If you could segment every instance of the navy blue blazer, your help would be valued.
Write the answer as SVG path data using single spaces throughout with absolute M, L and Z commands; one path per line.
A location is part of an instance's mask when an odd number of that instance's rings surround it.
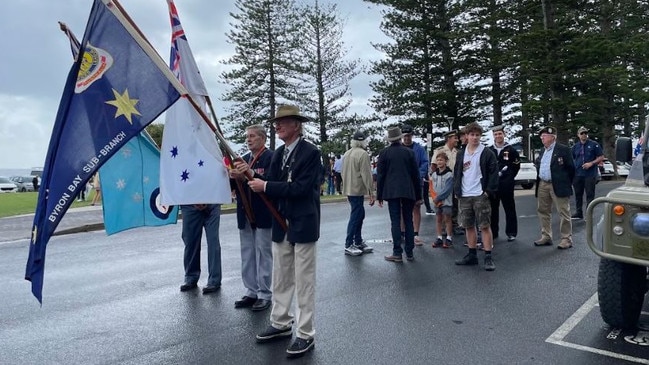
M 322 167 L 320 151 L 313 145 L 302 138 L 297 144 L 284 166 L 282 166 L 282 157 L 286 146 L 281 146 L 274 152 L 269 171 L 267 175 L 265 192 L 275 203 L 279 212 L 288 222 L 288 233 L 284 231 L 277 221 L 273 218 L 272 233 L 272 241 L 281 242 L 285 239 L 292 243 L 310 243 L 315 242 L 319 239 L 320 231 L 320 183 Z
M 562 144 L 556 143 L 553 150 L 553 154 L 551 158 L 550 167 L 553 190 L 557 197 L 567 197 L 571 196 L 573 192 L 572 185 L 575 174 L 575 166 L 571 150 L 568 146 Z M 540 180 L 540 162 L 545 152 L 545 148 L 542 148 L 539 156 L 535 162 L 537 169 L 537 182 L 535 190 L 535 196 L 538 196 L 538 184 Z
M 391 145 L 381 150 L 378 157 L 377 172 L 377 201 L 393 199 L 408 199 L 416 201 L 422 199 L 422 182 L 416 161 L 415 155 L 412 149 L 406 147 L 399 143 L 392 143 Z
M 251 206 L 255 222 L 255 227 L 262 228 L 271 228 L 273 218 L 268 208 L 259 195 L 252 192 L 245 181 L 242 181 L 241 186 L 244 191 L 240 191 L 235 181 L 231 179 L 231 187 L 236 191 L 237 207 L 237 221 L 238 229 L 244 229 L 245 225 L 248 220 L 243 205 L 241 194 L 245 194 Z M 270 166 L 273 154 L 272 150 L 265 149 L 251 168 L 254 172 L 256 177 L 264 179 Z M 241 156 L 245 162 L 250 163 L 253 157 L 251 153 Z

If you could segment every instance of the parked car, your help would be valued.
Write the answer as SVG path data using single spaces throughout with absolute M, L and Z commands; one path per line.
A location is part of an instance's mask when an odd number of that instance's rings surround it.
M 9 178 L 9 179 L 16 184 L 19 192 L 30 192 L 34 191 L 33 180 L 34 176 L 13 176 Z
M 602 179 L 607 180 L 611 180 L 614 176 L 614 167 L 611 162 L 607 159 L 604 159 L 599 165 L 599 171 Z
M 626 178 L 629 174 L 629 173 L 631 166 L 630 164 L 621 162 L 622 161 L 616 161 L 617 167 L 618 176 Z
M 19 191 L 18 190 L 17 185 L 7 178 L 5 177 L 0 177 L 0 193 L 15 192 Z
M 520 156 L 521 162 L 519 171 L 515 178 L 515 184 L 520 186 L 524 189 L 531 189 L 534 185 L 536 181 L 537 175 L 537 171 L 535 165 L 524 156 Z

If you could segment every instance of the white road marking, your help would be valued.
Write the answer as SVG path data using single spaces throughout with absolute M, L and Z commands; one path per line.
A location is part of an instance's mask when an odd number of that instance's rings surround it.
M 579 323 L 590 311 L 598 305 L 597 293 L 595 293 L 571 316 L 551 335 L 546 340 L 546 342 L 561 346 L 589 352 L 605 356 L 642 364 L 649 364 L 649 359 L 644 359 L 600 349 L 568 342 L 563 340 Z

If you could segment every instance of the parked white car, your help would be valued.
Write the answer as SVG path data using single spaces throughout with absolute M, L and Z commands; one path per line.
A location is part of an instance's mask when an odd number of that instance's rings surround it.
M 530 189 L 535 185 L 537 175 L 537 171 L 535 165 L 524 156 L 520 156 L 521 162 L 519 171 L 515 178 L 515 184 L 520 186 L 524 189 Z
M 616 161 L 617 167 L 618 176 L 626 178 L 629 174 L 629 171 L 631 167 L 631 165 L 627 163 L 619 162 L 621 161 Z
M 611 162 L 607 159 L 604 159 L 599 165 L 599 171 L 602 179 L 606 180 L 610 180 L 611 179 L 615 176 L 614 173 L 614 167 Z
M 19 191 L 18 190 L 17 185 L 7 178 L 5 177 L 0 177 L 0 193 L 15 192 Z

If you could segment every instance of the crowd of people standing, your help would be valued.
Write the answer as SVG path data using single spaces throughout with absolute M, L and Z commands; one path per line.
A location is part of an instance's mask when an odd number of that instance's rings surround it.
M 387 203 L 393 251 L 383 259 L 396 263 L 415 260 L 415 246 L 425 244 L 419 236 L 422 204 L 426 207 L 426 213 L 435 215 L 435 237 L 431 247 L 450 248 L 460 233 L 466 236 L 467 254 L 455 261 L 456 265 L 479 265 L 478 250 L 483 250 L 483 269 L 494 271 L 493 242 L 500 234 L 500 204 L 505 210 L 504 235 L 509 242 L 517 240 L 518 228 L 514 195 L 515 177 L 520 167 L 520 154 L 506 142 L 503 126 L 492 127 L 494 145 L 485 146 L 480 141 L 484 131 L 478 123 L 471 123 L 460 131 L 454 130 L 444 133 L 445 144 L 433 151 L 431 159 L 423 146 L 413 141 L 414 129 L 408 125 L 387 128 L 387 146 L 381 150 L 374 164 L 368 156 L 366 134 L 358 130 L 353 136 L 349 150 L 324 164 L 319 150 L 303 138 L 303 123 L 310 121 L 294 105 L 282 105 L 270 121 L 284 144 L 274 151 L 266 148 L 266 131 L 263 125 L 253 125 L 246 128 L 246 141 L 249 152 L 229 166 L 231 186 L 236 195 L 238 225 L 241 250 L 241 273 L 244 295 L 233 303 L 235 308 L 261 312 L 270 309 L 269 326 L 254 337 L 259 344 L 293 338 L 286 350 L 288 357 L 299 357 L 315 348 L 315 330 L 316 243 L 320 236 L 320 199 L 323 183 L 327 183 L 327 194 L 345 195 L 351 209 L 344 241 L 344 255 L 356 256 L 372 253 L 373 249 L 363 238 L 362 229 L 365 216 L 365 200 L 380 207 Z M 589 203 L 595 194 L 591 178 L 602 156 L 599 144 L 587 138 L 587 128 L 579 128 L 580 141 L 572 149 L 556 142 L 556 128 L 546 127 L 539 132 L 544 147 L 536 161 L 537 172 L 536 196 L 541 238 L 533 242 L 534 246 L 553 246 L 551 219 L 553 205 L 561 216 L 559 249 L 572 248 L 572 219 L 580 219 L 584 192 Z M 196 204 L 182 207 L 185 275 L 180 291 L 185 292 L 197 288 L 200 275 L 200 249 L 203 230 L 207 237 L 208 278 L 202 294 L 217 293 L 221 286 L 221 261 L 219 236 L 220 204 Z M 569 200 L 575 183 L 577 212 L 571 217 Z

